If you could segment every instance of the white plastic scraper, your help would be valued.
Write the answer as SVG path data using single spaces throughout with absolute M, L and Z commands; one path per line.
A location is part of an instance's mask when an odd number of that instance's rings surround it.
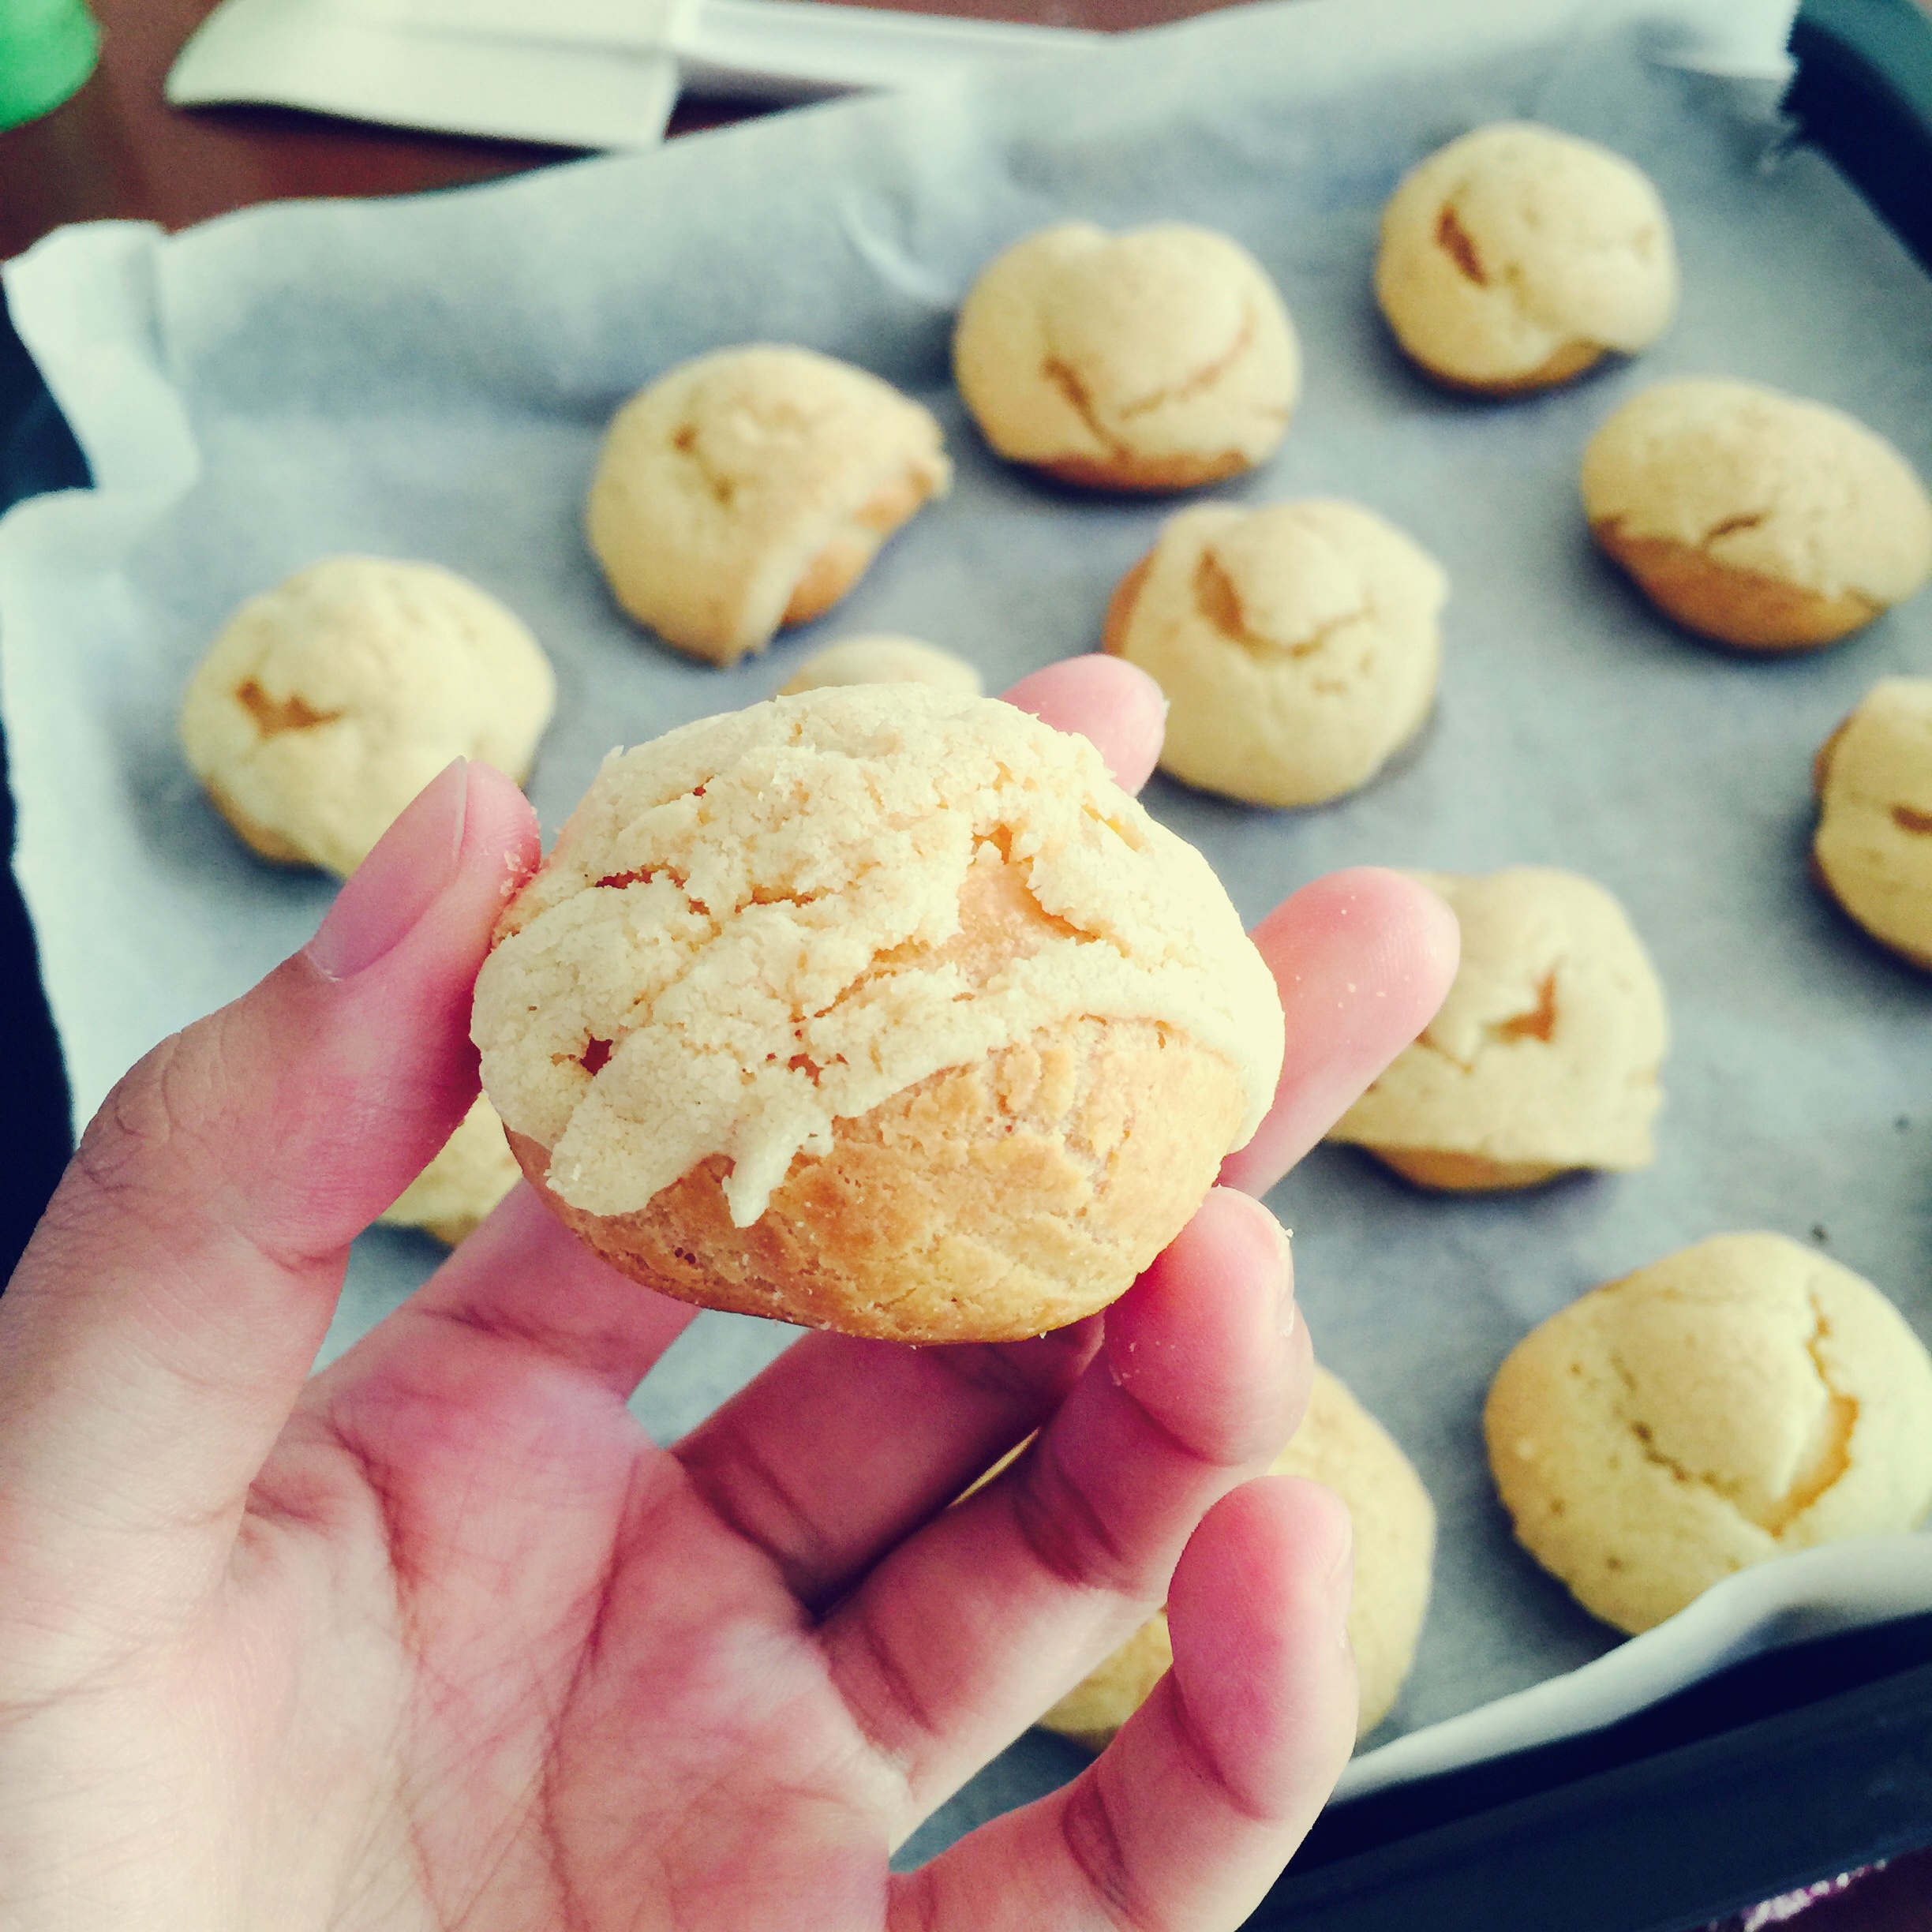
M 942 17 L 798 0 L 223 0 L 183 48 L 166 81 L 166 98 L 179 106 L 239 102 L 284 105 L 386 124 L 599 148 L 654 145 L 682 89 L 735 97 L 796 100 L 854 89 L 910 85 L 968 63 L 1090 44 L 1101 36 L 1074 30 Z

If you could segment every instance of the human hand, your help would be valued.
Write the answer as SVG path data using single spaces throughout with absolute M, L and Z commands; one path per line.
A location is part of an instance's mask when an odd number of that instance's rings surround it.
M 1279 1233 L 1264 1208 L 1226 1187 L 1105 1316 L 1032 1342 L 919 1350 L 814 1334 L 672 1449 L 655 1447 L 624 1404 L 694 1312 L 616 1276 L 519 1189 L 411 1300 L 323 1375 L 307 1373 L 337 1300 L 350 1241 L 436 1151 L 475 1094 L 470 988 L 501 904 L 537 860 L 534 818 L 508 780 L 473 765 L 429 786 L 343 890 L 311 944 L 243 998 L 155 1050 L 103 1106 L 0 1305 L 0 1917 L 10 1932 L 395 1932 L 399 1929 L 847 1932 L 1232 1927 L 1260 1898 L 1324 1800 L 1353 1743 L 1346 1514 L 1314 1485 L 1260 1476 L 1299 1417 L 1310 1360 Z M 1454 968 L 1454 924 L 1438 901 L 1390 874 L 1366 872 L 1307 887 L 1258 930 L 1287 1004 L 1290 1064 L 1271 1120 L 1225 1178 L 1260 1192 L 1434 1011 Z M 1065 1789 L 971 1835 L 914 1875 L 889 1873 L 889 1848 L 1166 1600 L 1175 1668 L 1105 1754 Z M 1127 666 L 1088 658 L 1029 678 L 1012 698 L 1095 739 L 1127 785 L 1145 779 L 1159 740 L 1159 698 Z M 1033 1429 L 1034 1449 L 963 1505 L 945 1506 Z

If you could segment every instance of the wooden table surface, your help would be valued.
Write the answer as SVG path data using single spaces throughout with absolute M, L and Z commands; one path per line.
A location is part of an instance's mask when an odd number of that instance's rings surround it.
M 506 174 L 568 157 L 571 151 L 528 143 L 478 140 L 374 128 L 275 108 L 171 109 L 162 99 L 162 80 L 179 48 L 215 0 L 92 0 L 103 32 L 99 66 L 73 99 L 37 122 L 0 133 L 0 259 L 18 253 L 62 223 L 103 218 L 144 218 L 174 229 L 262 200 L 316 195 L 371 195 L 437 188 Z M 1932 1922 L 1932 1852 L 1804 1914 L 1797 1924 L 1810 1932 L 1923 1932 Z M 908 9 L 1111 30 L 1133 28 L 1206 11 L 1230 0 L 900 0 Z M 717 102 L 684 102 L 672 118 L 672 134 L 738 119 L 751 109 Z M 1754 1915 L 1727 1922 L 1726 1932 L 1751 1925 Z

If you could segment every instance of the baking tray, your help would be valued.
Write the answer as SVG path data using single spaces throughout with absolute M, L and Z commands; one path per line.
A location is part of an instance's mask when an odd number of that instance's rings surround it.
M 1424 1923 L 1649 1927 L 1690 1923 L 1784 1887 L 1932 1837 L 1930 1627 L 1914 1619 L 1741 1665 L 1608 1730 L 1438 1778 L 1422 1780 L 1332 1809 L 1256 1923 L 1363 1925 Z M 1873 201 L 1926 260 L 1926 155 L 1932 150 L 1932 28 L 1907 0 L 1838 0 L 1807 10 L 1792 39 L 1803 62 L 1790 103 L 1828 142 Z M 11 1037 L 20 1043 L 11 1125 L 28 1160 L 13 1162 L 15 1207 L 31 1208 L 64 1141 L 65 1100 L 24 923 L 0 918 Z M 16 343 L 0 346 L 0 500 L 84 481 L 84 464 Z

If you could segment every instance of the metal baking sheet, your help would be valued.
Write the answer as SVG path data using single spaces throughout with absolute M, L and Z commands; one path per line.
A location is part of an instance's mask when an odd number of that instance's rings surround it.
M 13 315 L 88 456 L 97 488 L 21 505 L 0 526 L 0 676 L 21 826 L 18 863 L 80 1113 L 155 1039 L 234 994 L 308 936 L 331 886 L 252 860 L 204 803 L 175 750 L 172 717 L 189 667 L 235 603 L 322 553 L 352 549 L 437 560 L 518 608 L 557 658 L 562 699 L 531 792 L 553 830 L 609 746 L 766 695 L 817 642 L 859 629 L 913 631 L 972 657 L 991 687 L 1095 642 L 1107 593 L 1172 505 L 1074 496 L 1002 467 L 975 440 L 946 380 L 949 315 L 975 269 L 1002 245 L 1050 219 L 1196 219 L 1237 234 L 1280 280 L 1304 339 L 1307 390 L 1280 457 L 1215 495 L 1253 503 L 1309 492 L 1357 497 L 1413 534 L 1451 573 L 1442 699 L 1423 742 L 1376 785 L 1320 811 L 1268 814 L 1154 781 L 1149 807 L 1208 852 L 1251 919 L 1316 873 L 1361 861 L 1470 871 L 1530 861 L 1589 873 L 1621 897 L 1661 969 L 1674 1025 L 1655 1167 L 1510 1198 L 1452 1201 L 1416 1194 L 1349 1150 L 1320 1149 L 1273 1196 L 1296 1234 L 1301 1294 L 1320 1350 L 1417 1460 L 1441 1514 L 1436 1599 L 1410 1685 L 1344 1787 L 1358 1789 L 1598 1722 L 1774 1636 L 1932 1604 L 1932 1542 L 1917 1537 L 1819 1552 L 1738 1578 L 1659 1631 L 1621 1647 L 1514 1548 L 1485 1472 L 1476 1419 L 1489 1375 L 1519 1335 L 1585 1288 L 1712 1231 L 1764 1226 L 1812 1241 L 1879 1283 L 1932 1335 L 1932 985 L 1853 934 L 1806 882 L 1810 752 L 1877 676 L 1932 668 L 1932 598 L 1904 608 L 1838 650 L 1781 664 L 1706 650 L 1660 623 L 1592 553 L 1575 502 L 1577 457 L 1593 425 L 1642 384 L 1691 371 L 1754 377 L 1850 409 L 1932 469 L 1932 287 L 1828 163 L 1788 144 L 1773 110 L 1788 6 L 1676 0 L 1509 0 L 1448 9 L 1380 0 L 1304 0 L 1246 9 L 903 99 L 851 103 L 492 187 L 386 204 L 320 204 L 258 209 L 172 238 L 129 224 L 58 235 L 9 271 Z M 688 663 L 643 638 L 609 605 L 577 529 L 601 426 L 628 391 L 687 354 L 747 339 L 802 341 L 859 362 L 922 396 L 943 421 L 959 477 L 833 614 L 730 673 Z M 1470 125 L 1518 115 L 1607 140 L 1650 170 L 1673 215 L 1686 271 L 1682 318 L 1650 354 L 1547 397 L 1485 405 L 1433 391 L 1402 365 L 1374 314 L 1368 276 L 1380 203 L 1412 160 Z M 678 1433 L 790 1339 L 772 1325 L 703 1316 L 638 1399 L 660 1436 Z M 380 1230 L 358 1244 L 331 1350 L 395 1303 L 434 1263 L 427 1240 Z M 930 1825 L 912 1853 L 1067 1773 L 1078 1754 L 1029 1735 Z

